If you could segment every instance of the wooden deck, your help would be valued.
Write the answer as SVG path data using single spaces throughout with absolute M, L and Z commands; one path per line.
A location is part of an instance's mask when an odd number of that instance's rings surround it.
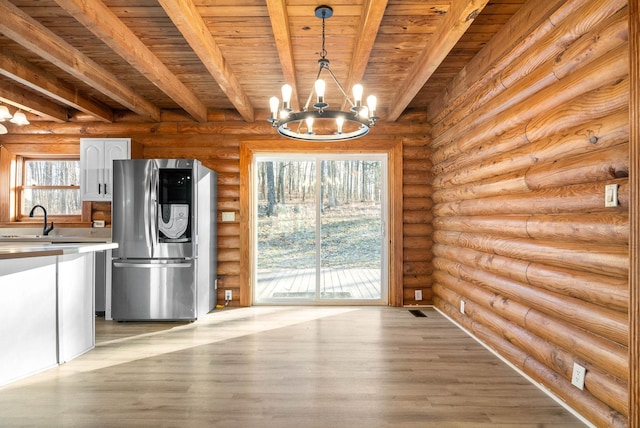
M 306 269 L 262 269 L 257 272 L 256 300 L 261 302 L 272 300 L 312 300 L 316 299 L 316 270 L 312 268 Z M 380 269 L 338 269 L 328 268 L 321 271 L 320 299 L 359 300 L 377 300 L 381 298 Z

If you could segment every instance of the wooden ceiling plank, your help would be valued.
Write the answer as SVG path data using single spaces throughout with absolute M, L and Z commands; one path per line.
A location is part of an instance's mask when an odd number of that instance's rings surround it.
M 387 0 L 368 0 L 363 9 L 360 28 L 358 32 L 359 36 L 357 39 L 346 83 L 345 90 L 349 90 L 353 85 L 361 81 L 365 73 L 369 60 L 388 2 Z M 342 109 L 352 106 L 346 106 L 346 99 Z
M 267 0 L 267 6 L 276 43 L 276 46 L 282 68 L 285 83 L 287 83 L 293 88 L 291 102 L 291 106 L 296 110 L 300 108 L 300 103 L 298 95 L 298 86 L 293 55 L 292 41 L 290 31 L 286 0 Z
M 24 88 L 17 85 L 7 84 L 0 85 L 0 101 L 20 109 L 36 115 L 46 120 L 63 123 L 68 121 L 68 113 L 66 108 L 48 99 L 32 93 Z
M 64 9 L 119 55 L 159 88 L 199 122 L 207 122 L 207 108 L 147 47 L 101 0 L 96 0 L 89 2 L 82 0 L 55 0 L 58 5 Z
M 489 0 L 461 0 L 452 3 L 451 7 L 442 25 L 429 40 L 419 57 L 411 67 L 398 91 L 396 96 L 390 104 L 387 121 L 396 121 L 411 101 L 418 93 L 453 48 L 488 2 Z
M 172 0 L 159 0 L 160 4 L 170 18 L 215 80 L 245 121 L 254 122 L 254 110 L 250 100 L 237 78 L 230 68 L 219 47 L 213 38 L 198 10 L 191 0 L 186 0 L 179 2 Z
M 17 43 L 48 61 L 74 77 L 95 88 L 105 95 L 142 116 L 156 121 L 160 121 L 160 109 L 135 93 L 132 89 L 121 83 L 120 79 L 106 71 L 81 52 L 47 29 L 7 0 L 0 0 L 0 31 Z
M 113 111 L 108 107 L 97 103 L 79 94 L 77 90 L 69 87 L 59 79 L 35 66 L 19 56 L 13 54 L 6 49 L 0 47 L 0 74 L 17 82 L 36 92 L 81 111 L 96 118 L 101 121 L 109 123 L 113 123 Z

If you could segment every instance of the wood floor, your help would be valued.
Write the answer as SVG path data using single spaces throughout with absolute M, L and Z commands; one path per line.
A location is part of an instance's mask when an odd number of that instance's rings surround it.
M 404 427 L 584 427 L 580 421 L 431 308 L 421 309 L 428 317 L 415 317 L 407 309 L 383 307 L 253 307 L 215 311 L 195 323 L 116 323 L 98 319 L 96 328 L 99 342 L 95 350 L 64 365 L 0 389 L 0 427 L 28 426 L 59 427 Z
M 346 269 L 324 268 L 321 273 L 320 299 L 355 300 L 373 300 L 381 298 L 381 292 L 380 269 Z M 273 300 L 285 300 L 316 299 L 316 269 L 259 269 L 257 275 L 257 282 L 256 293 L 257 301 L 262 302 Z

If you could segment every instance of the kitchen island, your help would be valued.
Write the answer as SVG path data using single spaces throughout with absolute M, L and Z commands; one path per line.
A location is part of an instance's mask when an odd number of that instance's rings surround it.
M 27 241 L 13 240 L 0 242 L 0 345 L 0 386 L 66 362 L 92 349 L 95 345 L 95 312 L 94 308 L 95 254 L 117 248 L 117 244 L 106 242 L 57 243 L 44 239 Z

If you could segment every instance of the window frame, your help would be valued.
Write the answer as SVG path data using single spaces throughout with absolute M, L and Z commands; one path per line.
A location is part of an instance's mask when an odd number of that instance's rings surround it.
M 26 173 L 26 164 L 30 161 L 75 161 L 80 162 L 79 155 L 66 154 L 64 155 L 39 155 L 33 154 L 31 155 L 16 155 L 15 160 L 16 164 L 14 182 L 14 207 L 13 205 L 14 218 L 16 222 L 29 223 L 40 222 L 21 212 L 23 194 L 25 189 L 76 189 L 80 193 L 80 183 L 72 186 L 24 186 Z M 50 221 L 54 220 L 59 223 L 77 223 L 82 221 L 83 215 L 83 207 L 81 202 L 80 214 L 47 214 Z

